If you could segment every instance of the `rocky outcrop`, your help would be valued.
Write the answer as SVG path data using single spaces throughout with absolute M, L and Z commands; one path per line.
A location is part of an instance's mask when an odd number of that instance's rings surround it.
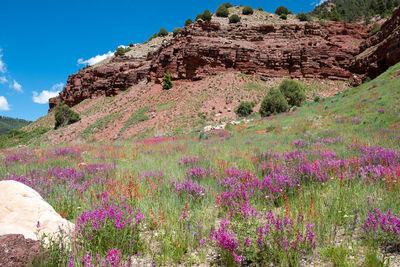
M 27 186 L 16 181 L 8 180 L 0 181 L 0 235 L 15 234 L 21 234 L 26 238 L 37 240 L 43 234 L 50 236 L 58 234 L 60 231 L 69 232 L 73 229 L 74 225 L 61 217 L 53 208 L 50 204 L 43 200 L 39 193 Z
M 50 99 L 50 111 L 61 101 L 70 106 L 76 105 L 85 99 L 95 97 L 99 95 L 114 95 L 128 88 L 139 81 L 145 79 L 160 82 L 166 70 L 170 71 L 173 79 L 185 79 L 196 80 L 216 73 L 230 70 L 257 75 L 262 78 L 271 77 L 322 78 L 338 80 L 350 80 L 354 78 L 352 73 L 349 69 L 352 58 L 359 52 L 358 45 L 368 37 L 367 30 L 361 26 L 339 22 L 283 24 L 235 25 L 226 25 L 215 22 L 204 22 L 200 20 L 181 31 L 178 36 L 163 44 L 158 50 L 148 53 L 147 57 L 141 58 L 131 58 L 127 56 L 114 57 L 106 64 L 86 68 L 81 70 L 76 74 L 69 76 L 66 86 L 57 98 Z
M 360 53 L 354 60 L 351 67 L 351 71 L 360 75 L 364 78 L 369 77 L 373 79 L 385 71 L 391 66 L 400 61 L 400 8 L 393 13 L 392 18 L 386 21 L 381 27 L 380 31 L 363 42 L 360 46 Z
M 40 242 L 30 239 L 25 239 L 23 235 L 15 234 L 6 235 L 0 236 L 0 266 L 8 267 L 9 266 L 18 267 L 29 266 L 33 266 L 34 261 L 38 262 L 41 255 L 41 249 Z
M 219 24 L 200 21 L 192 26 L 184 29 L 179 36 L 166 44 L 152 56 L 151 72 L 150 76 L 152 80 L 160 81 L 166 70 L 170 71 L 173 79 L 199 79 L 222 71 L 233 70 L 248 74 L 253 74 L 264 77 L 321 78 L 340 80 L 351 80 L 353 76 L 349 69 L 351 61 L 358 51 L 358 44 L 367 37 L 366 31 L 359 25 L 346 24 L 339 22 L 328 22 L 323 25 L 318 23 L 294 24 L 267 24 L 255 26 L 234 26 L 230 25 L 224 26 Z

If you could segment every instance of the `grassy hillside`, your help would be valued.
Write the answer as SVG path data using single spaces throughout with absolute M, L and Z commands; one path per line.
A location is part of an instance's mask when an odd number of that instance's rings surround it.
M 325 2 L 320 5 L 316 6 L 314 10 L 310 14 L 317 17 L 322 19 L 335 20 L 340 20 L 349 22 L 353 22 L 357 19 L 366 19 L 367 21 L 374 16 L 389 17 L 397 6 L 399 5 L 399 0 L 335 0 L 331 0 Z
M 9 130 L 18 129 L 27 125 L 31 123 L 31 121 L 21 120 L 23 119 L 18 119 L 7 117 L 0 116 L 0 135 L 2 135 L 9 131 Z
M 251 76 L 238 73 L 222 73 L 195 82 L 177 81 L 171 90 L 162 90 L 161 85 L 151 83 L 136 85 L 124 92 L 114 97 L 100 97 L 93 99 L 88 99 L 72 108 L 81 115 L 82 121 L 54 131 L 54 113 L 52 112 L 21 130 L 29 132 L 37 128 L 51 129 L 38 139 L 30 141 L 31 143 L 40 142 L 50 144 L 95 141 L 105 141 L 140 138 L 201 130 L 208 125 L 216 125 L 238 119 L 234 111 L 241 101 L 253 101 L 259 104 L 254 108 L 258 110 L 261 100 L 269 90 L 278 83 L 279 79 L 263 81 Z M 304 80 L 300 82 L 305 86 L 308 99 L 313 99 L 317 96 L 322 97 L 328 96 L 344 90 L 349 87 L 347 83 L 322 80 Z
M 194 133 L 127 141 L 87 144 L 83 145 L 29 148 L 1 151 L 0 179 L 12 179 L 23 182 L 36 189 L 63 216 L 76 223 L 75 239 L 70 240 L 68 248 L 60 251 L 59 246 L 54 243 L 50 260 L 53 265 L 96 265 L 103 260 L 111 266 L 121 263 L 147 265 L 195 264 L 233 266 L 237 264 L 260 266 L 360 266 L 400 266 L 400 226 L 400 62 L 374 80 L 317 102 L 310 102 L 296 111 L 227 127 L 207 135 Z M 144 109 L 127 116 L 130 123 L 144 119 Z M 103 119 L 99 126 L 112 122 L 115 118 Z

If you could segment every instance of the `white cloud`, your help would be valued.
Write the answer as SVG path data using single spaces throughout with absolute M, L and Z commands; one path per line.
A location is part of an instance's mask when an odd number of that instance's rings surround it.
M 321 1 L 316 1 L 311 3 L 312 6 L 318 6 L 322 4 L 327 1 L 329 0 L 319 0 Z
M 96 55 L 96 56 L 86 60 L 81 59 L 83 58 L 78 59 L 78 64 L 84 64 L 93 65 L 106 59 L 112 57 L 114 53 L 110 51 L 108 53 L 101 55 Z
M 2 53 L 2 49 L 0 49 L 0 71 L 1 73 L 5 73 L 6 71 L 6 69 L 4 61 L 2 59 L 3 55 Z
M 20 84 L 15 80 L 13 80 L 13 83 L 10 83 L 9 87 L 13 89 L 14 89 L 19 92 L 23 92 L 21 84 Z
M 0 76 L 0 84 L 3 84 L 8 82 L 7 78 L 3 76 Z
M 59 93 L 64 86 L 64 84 L 62 83 L 58 83 L 54 85 L 53 85 L 50 90 L 43 90 L 43 91 L 39 93 L 35 91 L 34 90 L 32 99 L 34 103 L 43 104 L 47 104 L 49 99 L 54 97 L 58 96 Z
M 10 110 L 10 105 L 9 105 L 7 100 L 4 96 L 0 96 L 0 109 L 1 111 L 5 111 Z

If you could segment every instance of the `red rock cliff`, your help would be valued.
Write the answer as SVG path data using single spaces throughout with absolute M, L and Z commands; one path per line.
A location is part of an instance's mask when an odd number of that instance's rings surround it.
M 358 25 L 348 24 L 339 22 L 283 24 L 263 24 L 254 26 L 240 25 L 222 25 L 217 22 L 204 22 L 200 20 L 184 29 L 178 36 L 165 43 L 157 50 L 140 59 L 121 56 L 112 58 L 110 62 L 101 66 L 93 66 L 81 70 L 76 74 L 69 76 L 66 86 L 59 96 L 49 100 L 50 110 L 61 101 L 70 106 L 76 105 L 85 99 L 101 95 L 114 95 L 128 88 L 139 81 L 145 79 L 160 82 L 166 70 L 170 71 L 173 79 L 187 79 L 196 80 L 215 73 L 232 70 L 264 77 L 322 78 L 338 80 L 350 80 L 356 78 L 350 70 L 351 60 L 359 51 L 358 45 L 368 37 L 367 30 Z
M 376 77 L 385 71 L 391 66 L 400 61 L 400 7 L 393 14 L 392 18 L 386 21 L 381 27 L 381 29 L 378 33 L 364 41 L 360 46 L 360 53 L 353 61 L 351 69 L 354 73 L 360 74 L 363 78 L 367 77 L 374 78 Z

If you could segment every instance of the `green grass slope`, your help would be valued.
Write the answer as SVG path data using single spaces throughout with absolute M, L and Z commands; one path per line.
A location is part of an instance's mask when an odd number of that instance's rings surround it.
M 44 198 L 63 216 L 80 226 L 78 241 L 73 239 L 63 251 L 56 242 L 51 249 L 51 261 L 58 265 L 72 262 L 80 266 L 86 260 L 101 258 L 108 261 L 111 253 L 117 253 L 120 263 L 130 260 L 139 265 L 202 265 L 235 266 L 235 261 L 251 266 L 400 266 L 400 236 L 392 230 L 399 230 L 400 212 L 400 62 L 374 80 L 318 102 L 309 102 L 296 111 L 236 125 L 210 134 L 201 140 L 198 133 L 152 138 L 143 140 L 85 144 L 67 147 L 43 147 L 0 151 L 0 179 L 14 179 L 25 183 L 41 192 Z M 87 216 L 95 210 L 102 210 L 109 206 L 119 214 L 106 221 Z M 377 215 L 377 210 L 392 218 L 384 220 L 379 219 L 375 231 L 369 226 Z M 135 227 L 120 223 L 121 217 L 126 221 L 136 221 Z M 382 230 L 382 224 L 392 227 Z M 140 220 L 142 213 L 145 220 Z
M 18 129 L 23 127 L 31 123 L 31 121 L 28 121 L 21 119 L 12 118 L 8 117 L 0 116 L 0 135 L 2 135 L 9 131 L 14 129 Z

